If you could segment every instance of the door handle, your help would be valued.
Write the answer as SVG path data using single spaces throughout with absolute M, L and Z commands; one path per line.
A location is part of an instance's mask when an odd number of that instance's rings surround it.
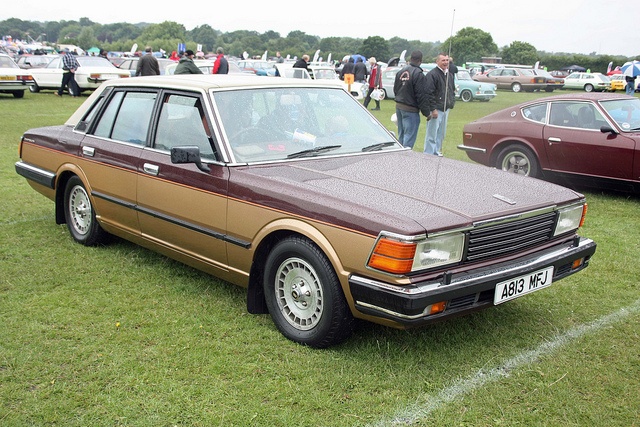
M 157 176 L 159 172 L 159 167 L 156 165 L 145 163 L 143 166 L 144 172 L 151 175 Z
M 551 137 L 549 138 L 548 139 L 549 145 L 553 144 L 554 143 L 560 143 L 561 141 L 561 139 L 556 137 Z
M 87 146 L 83 146 L 82 149 L 82 151 L 83 155 L 87 156 L 92 157 L 95 155 L 95 148 Z

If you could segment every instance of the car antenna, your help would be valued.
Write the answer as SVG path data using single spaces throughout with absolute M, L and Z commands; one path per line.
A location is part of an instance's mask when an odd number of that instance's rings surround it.
M 453 9 L 452 23 L 451 26 L 449 41 L 448 56 L 450 61 L 452 47 L 452 43 L 453 31 L 455 16 L 455 9 Z M 445 75 L 445 87 L 444 108 L 445 113 L 447 109 L 448 91 L 449 87 L 448 82 L 448 74 L 449 68 L 447 68 L 447 72 Z

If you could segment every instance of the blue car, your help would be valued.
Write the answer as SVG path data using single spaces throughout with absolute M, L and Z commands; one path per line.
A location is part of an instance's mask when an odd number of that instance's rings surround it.
M 470 74 L 467 70 L 459 69 L 456 78 L 456 97 L 464 102 L 469 102 L 473 100 L 488 101 L 496 96 L 496 85 L 491 83 L 483 83 L 475 81 L 471 78 Z

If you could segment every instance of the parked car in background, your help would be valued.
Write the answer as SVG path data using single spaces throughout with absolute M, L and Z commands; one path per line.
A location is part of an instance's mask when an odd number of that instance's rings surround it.
M 396 66 L 388 67 L 382 71 L 382 75 L 381 79 L 382 83 L 382 88 L 385 93 L 385 99 L 395 99 L 394 87 L 395 77 L 397 73 L 403 67 Z
M 498 89 L 506 89 L 515 92 L 525 91 L 530 92 L 537 90 L 544 90 L 547 86 L 545 77 L 536 75 L 533 69 L 513 68 L 496 68 L 484 74 L 475 74 L 472 78 L 477 81 L 481 82 L 492 83 L 496 85 Z
M 21 138 L 15 170 L 37 191 L 54 201 L 56 223 L 66 223 L 72 238 L 82 245 L 100 245 L 112 233 L 245 288 L 249 313 L 269 313 L 282 334 L 293 341 L 315 347 L 326 347 L 347 339 L 357 318 L 399 328 L 413 327 L 500 304 L 548 286 L 587 267 L 597 244 L 577 234 L 586 213 L 585 196 L 560 186 L 451 159 L 426 155 L 407 149 L 353 97 L 334 84 L 310 79 L 269 78 L 238 75 L 187 75 L 119 79 L 106 82 L 62 125 L 30 129 Z M 418 178 L 433 185 L 406 185 Z
M 561 78 L 565 79 L 564 78 L 570 74 L 571 74 L 571 72 L 564 70 L 554 70 L 549 72 L 553 77 Z
M 543 89 L 547 92 L 552 92 L 557 89 L 562 89 L 564 85 L 564 78 L 552 76 L 547 70 L 537 68 L 532 70 L 536 75 L 544 77 L 546 80 L 546 87 Z
M 602 91 L 609 91 L 611 87 L 611 82 L 609 78 L 601 73 L 574 72 L 564 78 L 564 89 L 571 89 L 584 90 L 585 92 Z
M 456 86 L 456 97 L 457 97 L 464 102 L 469 102 L 473 100 L 486 101 L 493 99 L 496 95 L 496 88 L 495 84 L 489 83 L 483 83 L 473 80 L 468 71 L 464 69 L 459 68 L 455 78 Z
M 24 54 L 19 56 L 16 60 L 16 62 L 19 67 L 24 69 L 39 68 L 45 67 L 50 61 L 57 57 L 57 55 L 40 55 Z
M 118 68 L 124 70 L 129 70 L 131 77 L 135 76 L 138 63 L 140 57 L 127 57 L 117 63 L 119 64 L 113 63 Z M 168 65 L 176 63 L 174 61 L 167 58 L 157 58 L 160 71 L 160 75 L 165 74 L 165 70 Z
M 276 64 L 267 61 L 255 60 L 241 60 L 236 63 L 242 72 L 251 72 L 259 76 L 275 76 L 276 74 L 274 65 Z
M 614 92 L 618 90 L 625 91 L 626 87 L 626 83 L 625 76 L 622 74 L 613 74 L 615 75 L 608 76 L 611 84 L 610 89 L 611 92 Z
M 16 98 L 23 98 L 25 90 L 32 87 L 34 83 L 31 73 L 27 70 L 21 69 L 9 55 L 0 53 L 0 93 L 7 93 L 11 94 Z
M 126 78 L 130 77 L 129 70 L 120 70 L 105 58 L 93 56 L 77 56 L 76 58 L 80 66 L 75 73 L 75 79 L 81 91 L 92 90 L 96 89 L 100 84 L 108 80 Z M 61 84 L 63 72 L 62 56 L 58 56 L 42 68 L 35 68 L 30 70 L 36 84 L 30 87 L 31 92 L 38 92 L 44 89 L 58 89 Z
M 368 89 L 368 83 L 361 83 L 355 82 L 349 85 L 340 79 L 335 67 L 327 65 L 309 65 L 307 69 L 299 68 L 293 68 L 291 63 L 280 63 L 274 65 L 277 70 L 277 75 L 281 77 L 290 78 L 307 79 L 320 80 L 327 83 L 333 83 L 338 86 L 342 87 L 353 96 L 357 99 L 362 99 L 366 96 Z
M 197 67 L 205 74 L 212 74 L 215 61 L 211 59 L 197 59 L 193 61 Z M 240 74 L 244 73 L 248 75 L 253 73 L 245 73 L 238 67 L 236 63 L 229 61 L 229 74 Z M 165 75 L 174 75 L 178 63 L 173 61 L 172 60 L 173 64 L 168 64 L 165 68 Z
M 507 108 L 465 125 L 463 132 L 463 144 L 458 147 L 466 152 L 470 159 L 482 164 L 518 174 L 549 179 L 561 179 L 563 184 L 572 183 L 594 187 L 640 193 L 640 99 L 621 94 L 568 94 L 543 98 Z

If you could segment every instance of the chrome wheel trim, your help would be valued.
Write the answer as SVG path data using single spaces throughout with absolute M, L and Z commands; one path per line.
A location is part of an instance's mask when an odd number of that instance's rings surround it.
M 529 176 L 530 170 L 530 161 L 526 154 L 520 151 L 512 151 L 507 154 L 504 158 L 502 162 L 502 170 L 520 175 Z
M 287 322 L 297 330 L 306 331 L 315 327 L 321 319 L 324 310 L 322 284 L 318 275 L 310 263 L 300 258 L 287 258 L 278 268 L 276 272 L 275 289 L 278 308 Z
M 79 235 L 86 235 L 90 230 L 92 223 L 92 209 L 90 200 L 86 192 L 83 187 L 76 185 L 72 189 L 69 195 L 69 213 L 73 228 Z

